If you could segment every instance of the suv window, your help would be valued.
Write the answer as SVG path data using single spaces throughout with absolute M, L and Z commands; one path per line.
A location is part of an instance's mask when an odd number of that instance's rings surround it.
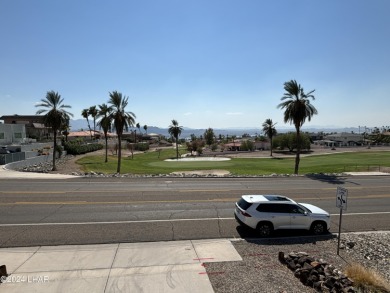
M 264 204 L 259 204 L 259 205 L 256 210 L 260 212 L 273 213 L 290 213 L 290 210 L 289 205 L 285 204 L 281 204 L 271 203 L 272 204 L 262 203 Z
M 244 210 L 247 210 L 252 204 L 253 203 L 248 203 L 245 199 L 241 198 L 237 203 L 240 208 Z
M 286 207 L 287 208 L 289 213 L 302 214 L 306 213 L 304 212 L 306 211 L 299 206 L 295 205 L 287 204 Z
M 270 201 L 289 201 L 291 200 L 283 196 L 275 195 L 264 195 L 265 198 Z

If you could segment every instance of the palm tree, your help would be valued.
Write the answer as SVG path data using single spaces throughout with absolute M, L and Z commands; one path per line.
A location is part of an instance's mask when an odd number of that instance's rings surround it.
M 69 116 L 74 116 L 64 109 L 71 108 L 71 106 L 62 104 L 64 99 L 56 92 L 52 91 L 47 91 L 45 99 L 41 99 L 40 103 L 34 106 L 44 108 L 37 111 L 36 114 L 39 115 L 45 113 L 43 117 L 43 121 L 46 127 L 51 127 L 54 135 L 53 154 L 53 166 L 52 170 L 54 171 L 58 170 L 56 168 L 55 159 L 57 147 L 57 132 L 61 129 L 63 125 L 67 124 L 69 120 Z
M 70 128 L 70 123 L 69 119 L 66 119 L 65 123 L 61 126 L 61 130 L 60 128 L 61 134 L 63 134 L 65 136 L 65 140 L 66 142 L 68 141 L 68 137 Z
M 139 123 L 137 123 L 136 126 L 136 128 L 138 128 L 140 134 L 141 132 L 141 127 Z
M 269 138 L 270 142 L 270 147 L 271 151 L 270 155 L 272 158 L 273 144 L 273 136 L 277 134 L 277 132 L 275 128 L 276 123 L 273 123 L 272 119 L 266 119 L 264 123 L 262 125 L 263 129 L 262 129 L 266 136 Z
M 90 132 L 91 139 L 92 141 L 92 132 L 89 121 L 88 116 L 89 118 L 89 109 L 83 109 L 81 114 L 83 118 L 85 118 L 87 120 L 87 124 Z
M 284 116 L 284 121 L 285 123 L 289 122 L 295 126 L 297 139 L 297 149 L 295 163 L 295 174 L 298 174 L 300 158 L 301 144 L 300 134 L 300 130 L 302 126 L 306 120 L 310 121 L 313 115 L 318 114 L 317 109 L 310 103 L 310 99 L 316 99 L 312 94 L 315 90 L 305 93 L 303 88 L 295 80 L 291 80 L 284 83 L 284 87 L 285 91 L 284 95 L 281 99 L 283 102 L 278 105 L 277 108 L 285 109 Z
M 94 133 L 94 138 L 96 134 L 96 118 L 98 115 L 98 111 L 96 107 L 97 106 L 92 106 L 88 109 L 88 113 L 93 119 L 93 123 L 94 129 L 93 127 Z
M 136 123 L 135 127 L 139 130 L 139 135 L 141 135 L 141 132 L 140 127 L 141 129 L 140 123 Z M 135 143 L 137 143 L 137 138 L 136 129 L 135 132 Z M 142 140 L 142 135 L 141 138 Z
M 169 127 L 168 131 L 170 135 L 174 137 L 176 142 L 176 159 L 178 159 L 178 138 L 180 135 L 183 129 L 183 127 L 178 125 L 178 120 L 177 122 L 174 118 L 171 122 L 172 123 Z
M 144 128 L 146 135 L 147 133 L 147 129 L 148 129 L 147 125 L 144 125 L 143 130 Z
M 114 126 L 117 134 L 118 140 L 118 156 L 117 173 L 120 173 L 121 165 L 121 139 L 124 129 L 128 132 L 128 128 L 134 125 L 135 121 L 135 114 L 131 112 L 126 112 L 125 109 L 128 104 L 128 97 L 122 95 L 122 93 L 115 91 L 109 93 L 110 98 L 108 102 L 112 106 L 112 111 L 108 117 L 114 122 Z
M 97 123 L 98 126 L 103 129 L 104 134 L 105 138 L 105 163 L 109 162 L 108 161 L 108 138 L 107 134 L 111 129 L 112 121 L 110 118 L 110 114 L 112 110 L 113 109 L 106 104 L 104 102 L 103 104 L 99 105 L 99 109 L 97 117 L 101 117 L 101 118 Z

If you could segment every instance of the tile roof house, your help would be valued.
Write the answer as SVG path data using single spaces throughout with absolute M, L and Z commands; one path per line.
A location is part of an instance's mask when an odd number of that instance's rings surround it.
M 87 139 L 91 139 L 91 135 L 96 139 L 100 139 L 100 138 L 104 139 L 104 132 L 100 131 L 96 131 L 92 130 L 91 131 L 87 130 L 83 131 L 73 131 L 69 132 L 68 137 L 68 139 L 75 139 L 80 138 Z M 114 133 L 110 133 L 111 132 L 107 133 L 107 135 L 108 138 L 115 138 L 118 136 Z

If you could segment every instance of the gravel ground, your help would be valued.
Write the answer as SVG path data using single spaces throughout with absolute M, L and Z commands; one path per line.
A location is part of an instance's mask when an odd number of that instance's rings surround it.
M 304 286 L 285 265 L 281 264 L 278 259 L 278 251 L 288 253 L 293 251 L 306 253 L 315 258 L 324 260 L 342 271 L 348 264 L 359 263 L 365 267 L 376 270 L 390 284 L 390 232 L 370 232 L 368 233 L 356 233 L 342 234 L 341 238 L 340 255 L 337 255 L 337 237 L 332 235 L 319 237 L 310 236 L 258 240 L 240 240 L 232 242 L 244 261 L 234 262 L 206 263 L 205 266 L 215 292 L 298 292 L 315 292 L 314 289 Z

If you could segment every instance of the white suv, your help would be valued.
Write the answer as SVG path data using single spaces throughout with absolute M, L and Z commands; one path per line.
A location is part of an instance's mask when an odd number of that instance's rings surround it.
M 240 200 L 236 203 L 235 213 L 235 217 L 238 222 L 257 230 L 262 238 L 270 235 L 273 230 L 284 229 L 302 229 L 309 230 L 316 235 L 322 234 L 329 230 L 330 224 L 330 217 L 329 213 L 314 205 L 303 203 L 298 203 L 288 197 L 277 195 L 243 195 Z

